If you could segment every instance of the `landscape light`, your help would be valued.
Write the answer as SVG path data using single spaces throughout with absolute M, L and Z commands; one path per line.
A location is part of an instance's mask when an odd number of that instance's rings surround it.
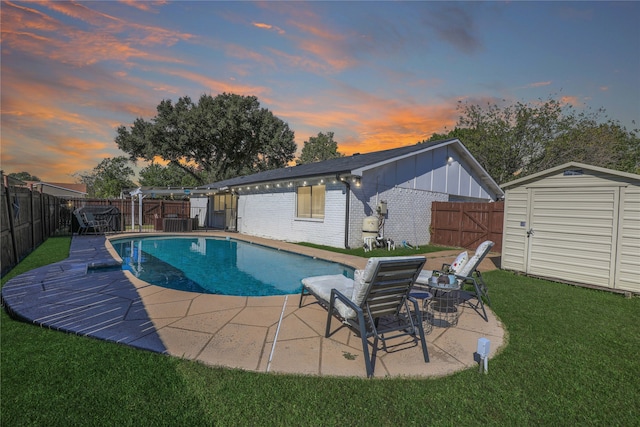
M 483 337 L 478 339 L 477 348 L 477 353 L 480 359 L 481 359 L 480 364 L 480 371 L 482 371 L 484 366 L 484 373 L 487 374 L 488 372 L 488 359 L 490 351 L 490 341 L 486 338 Z

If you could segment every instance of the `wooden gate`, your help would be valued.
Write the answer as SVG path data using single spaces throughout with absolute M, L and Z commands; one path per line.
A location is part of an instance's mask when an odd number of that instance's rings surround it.
M 491 251 L 501 252 L 504 209 L 504 202 L 487 203 L 465 202 L 432 202 L 431 244 L 459 247 L 475 250 L 478 245 L 486 240 L 492 240 L 495 244 Z

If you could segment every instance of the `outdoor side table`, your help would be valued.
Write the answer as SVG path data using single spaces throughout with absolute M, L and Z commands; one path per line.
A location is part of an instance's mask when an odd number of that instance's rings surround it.
M 431 333 L 433 328 L 433 324 L 429 321 L 428 321 L 426 313 L 424 309 L 427 305 L 427 302 L 431 299 L 433 295 L 426 288 L 426 287 L 416 282 L 409 295 L 409 296 L 422 301 L 422 311 L 421 309 L 423 329 L 426 336 Z
M 460 315 L 459 304 L 459 295 L 460 285 L 456 279 L 453 284 L 449 283 L 438 283 L 437 277 L 426 275 L 429 274 L 425 272 L 420 274 L 415 283 L 426 287 L 432 295 L 432 298 L 423 300 L 423 314 L 425 321 L 430 323 L 432 326 L 446 328 L 456 326 Z

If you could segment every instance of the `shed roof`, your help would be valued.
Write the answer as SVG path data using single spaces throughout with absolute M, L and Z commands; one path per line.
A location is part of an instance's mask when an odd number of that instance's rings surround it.
M 198 187 L 210 189 L 223 189 L 229 187 L 293 179 L 299 179 L 322 176 L 330 176 L 346 174 L 360 176 L 367 170 L 414 155 L 448 145 L 452 145 L 461 157 L 465 159 L 480 179 L 497 198 L 504 194 L 497 184 L 464 146 L 458 138 L 445 140 L 423 143 L 386 150 L 331 159 L 318 162 L 265 171 L 250 175 L 233 178 Z
M 87 188 L 86 184 L 72 183 L 57 183 L 29 181 L 24 181 L 27 183 L 33 185 L 34 188 L 40 187 L 43 192 L 47 191 L 44 189 L 49 188 L 55 190 L 61 190 L 67 193 L 82 195 L 87 195 Z
M 561 171 L 575 169 L 587 170 L 599 173 L 606 174 L 623 178 L 628 179 L 632 181 L 636 181 L 640 183 L 640 175 L 591 165 L 575 162 L 570 162 L 539 172 L 506 183 L 501 185 L 501 189 L 506 189 L 535 181 L 545 177 L 553 175 Z

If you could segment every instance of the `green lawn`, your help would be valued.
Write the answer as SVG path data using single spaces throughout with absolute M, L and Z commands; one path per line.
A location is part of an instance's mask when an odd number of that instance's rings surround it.
M 484 275 L 489 285 L 494 309 L 507 328 L 509 345 L 489 363 L 488 376 L 473 368 L 445 378 L 416 380 L 323 378 L 256 373 L 210 367 L 198 363 L 54 331 L 11 320 L 3 310 L 1 317 L 1 408 L 0 426 L 39 425 L 43 426 L 96 425 L 219 425 L 362 426 L 421 425 L 572 425 L 625 426 L 640 425 L 640 298 L 625 298 L 617 294 L 574 287 L 495 271 Z M 50 238 L 2 281 L 20 272 L 66 257 L 70 238 Z
M 369 251 L 365 252 L 363 247 L 344 249 L 308 243 L 299 243 L 300 245 L 315 248 L 337 252 L 350 255 L 363 257 L 367 258 L 374 257 L 399 256 L 404 256 L 419 255 L 452 249 L 454 248 L 432 245 L 425 245 L 411 248 L 407 247 L 398 246 L 392 252 L 382 248 L 376 248 Z

